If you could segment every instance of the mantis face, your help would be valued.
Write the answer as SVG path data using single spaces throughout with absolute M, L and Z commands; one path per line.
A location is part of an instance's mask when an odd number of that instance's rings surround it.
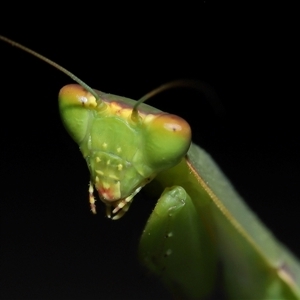
M 61 89 L 59 96 L 59 104 L 62 120 L 67 130 L 74 140 L 78 144 L 90 170 L 91 180 L 89 191 L 90 195 L 91 210 L 96 213 L 93 191 L 94 185 L 98 193 L 101 201 L 105 203 L 107 216 L 115 220 L 121 217 L 127 211 L 134 196 L 139 192 L 141 188 L 149 182 L 160 172 L 178 164 L 187 152 L 191 142 L 191 130 L 189 124 L 183 119 L 177 116 L 165 113 L 142 104 L 138 111 L 134 106 L 136 102 L 129 99 L 97 91 L 99 100 L 79 85 L 71 84 Z

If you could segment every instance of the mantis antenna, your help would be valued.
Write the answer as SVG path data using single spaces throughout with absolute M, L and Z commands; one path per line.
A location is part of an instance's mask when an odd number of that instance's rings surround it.
M 97 100 L 99 100 L 99 95 L 89 86 L 76 76 L 72 73 L 63 67 L 53 61 L 38 53 L 16 42 L 1 35 L 0 36 L 0 40 L 1 40 L 30 54 L 34 56 L 52 66 L 60 71 L 64 73 L 84 88 L 93 95 L 96 99 Z
M 217 96 L 212 88 L 206 84 L 198 80 L 183 79 L 179 79 L 168 82 L 156 88 L 139 99 L 133 108 L 131 118 L 136 121 L 139 119 L 138 112 L 137 110 L 139 105 L 144 102 L 158 94 L 169 89 L 182 87 L 191 88 L 205 92 L 210 99 L 211 104 L 216 112 L 217 113 L 223 112 L 223 108 L 219 101 Z M 66 69 L 50 59 L 10 39 L 4 36 L 0 35 L 0 40 L 1 40 L 30 54 L 34 56 L 52 66 L 58 70 L 64 73 L 79 84 L 88 91 L 98 100 L 100 99 L 99 95 L 88 85 L 71 72 Z
M 178 88 L 182 87 L 191 88 L 198 90 L 205 93 L 208 97 L 212 106 L 213 106 L 216 113 L 223 113 L 223 108 L 219 101 L 217 96 L 213 89 L 208 85 L 200 81 L 186 79 L 182 79 L 178 80 L 171 81 L 156 88 L 139 99 L 133 108 L 131 118 L 137 123 L 139 119 L 138 106 L 150 98 L 166 90 L 174 88 Z M 68 76 L 80 85 L 94 96 L 98 100 L 100 99 L 99 95 L 89 86 L 71 72 L 66 69 L 55 62 L 40 54 L 10 39 L 0 35 L 0 40 L 1 40 L 30 54 L 47 63 Z
M 217 115 L 224 115 L 225 110 L 220 101 L 214 89 L 208 84 L 199 80 L 185 79 L 181 79 L 177 80 L 174 80 L 166 83 L 158 87 L 146 94 L 137 101 L 133 108 L 132 115 L 132 120 L 137 120 L 138 116 L 138 106 L 156 95 L 169 89 L 178 88 L 191 88 L 199 91 L 205 94 L 207 98 L 214 110 Z

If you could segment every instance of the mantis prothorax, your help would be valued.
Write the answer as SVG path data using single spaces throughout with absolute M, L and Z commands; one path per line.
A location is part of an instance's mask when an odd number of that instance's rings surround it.
M 92 90 L 86 86 L 70 85 L 63 88 L 60 93 L 60 108 L 63 121 L 70 134 L 79 145 L 91 171 L 90 200 L 94 212 L 93 184 L 95 185 L 103 202 L 108 206 L 107 215 L 117 219 L 127 210 L 135 194 L 149 181 L 155 178 L 159 186 L 167 187 L 149 220 L 141 240 L 140 253 L 141 259 L 153 272 L 158 274 L 166 285 L 178 296 L 194 299 L 206 297 L 220 284 L 225 290 L 229 298 L 284 299 L 300 299 L 300 269 L 296 260 L 284 247 L 280 245 L 247 208 L 209 156 L 198 147 L 192 144 L 188 151 L 190 140 L 190 130 L 188 124 L 181 118 L 163 114 L 158 110 L 145 105 L 137 106 L 135 101 L 129 99 Z M 121 178 L 119 174 L 128 168 Z M 5 38 L 0 39 L 13 43 Z M 133 164 L 134 170 L 129 171 Z M 161 147 L 165 143 L 167 147 Z

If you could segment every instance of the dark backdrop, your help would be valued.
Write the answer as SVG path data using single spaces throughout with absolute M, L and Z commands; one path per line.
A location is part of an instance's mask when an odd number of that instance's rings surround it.
M 299 138 L 296 81 L 293 73 L 295 57 L 292 28 L 293 18 L 283 21 L 286 14 L 280 10 L 273 13 L 260 7 L 236 7 L 227 3 L 220 7 L 210 0 L 196 6 L 169 7 L 166 12 L 157 7 L 103 7 L 103 11 L 97 11 L 93 6 L 69 7 L 65 10 L 50 4 L 40 8 L 20 7 L 2 9 L 1 33 L 41 53 L 66 67 L 91 86 L 100 90 L 136 99 L 157 86 L 171 80 L 182 78 L 199 79 L 211 85 L 217 93 L 226 113 L 217 116 L 204 97 L 195 91 L 175 90 L 167 92 L 149 101 L 152 106 L 183 116 L 192 125 L 194 141 L 209 152 L 218 163 L 250 206 L 279 239 L 300 256 L 299 239 Z M 34 57 L 0 42 L 1 100 L 1 282 L 1 297 L 7 299 L 140 299 L 167 298 L 167 293 L 141 270 L 136 259 L 138 239 L 155 202 L 136 199 L 127 215 L 115 223 L 104 218 L 104 208 L 98 203 L 99 215 L 93 216 L 89 211 L 87 193 L 89 174 L 77 146 L 69 137 L 62 126 L 57 109 L 57 95 L 60 88 L 72 80 Z M 25 10 L 22 16 L 15 14 L 16 9 Z

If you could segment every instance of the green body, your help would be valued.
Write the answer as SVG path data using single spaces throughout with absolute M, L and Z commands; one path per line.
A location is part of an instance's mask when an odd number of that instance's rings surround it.
M 167 188 L 149 219 L 141 240 L 139 253 L 141 261 L 159 277 L 175 296 L 184 299 L 203 299 L 215 294 L 217 289 L 229 299 L 300 299 L 300 267 L 296 260 L 272 235 L 260 222 L 244 203 L 225 177 L 207 154 L 197 146 L 192 144 L 186 156 L 190 141 L 190 131 L 182 119 L 159 111 L 146 105 L 142 105 L 135 111 L 135 101 L 117 96 L 97 92 L 100 98 L 97 100 L 78 85 L 69 85 L 60 91 L 60 108 L 63 121 L 67 129 L 78 144 L 87 162 L 91 175 L 91 186 L 95 186 L 101 200 L 108 206 L 107 215 L 116 214 L 113 219 L 119 218 L 128 210 L 129 204 L 137 192 L 154 178 L 153 184 L 160 190 Z M 93 212 L 95 200 L 90 189 L 90 200 Z M 151 191 L 157 189 L 151 186 Z
M 0 35 L 0 40 L 7 42 L 45 61 L 65 73 L 81 85 L 69 85 L 60 90 L 59 101 L 60 112 L 65 127 L 79 147 L 86 161 L 91 174 L 91 182 L 89 190 L 91 210 L 96 212 L 93 190 L 95 186 L 100 198 L 107 207 L 107 216 L 117 220 L 126 212 L 133 198 L 143 186 L 152 181 L 149 192 L 165 189 L 148 221 L 140 242 L 139 255 L 145 266 L 159 277 L 177 299 L 206 299 L 215 295 L 221 295 L 228 299 L 300 299 L 300 267 L 298 262 L 290 252 L 276 240 L 249 209 L 210 157 L 199 146 L 190 145 L 191 133 L 189 125 L 180 117 L 164 113 L 150 106 L 142 104 L 137 107 L 133 100 L 92 90 L 75 76 L 55 63 L 33 51 Z
M 211 288 L 211 279 L 215 280 L 214 288 L 221 289 L 229 299 L 300 299 L 300 267 L 298 262 L 292 254 L 282 245 L 273 236 L 254 215 L 234 189 L 207 153 L 197 146 L 192 144 L 186 158 L 177 166 L 158 175 L 157 181 L 162 186 L 182 186 L 188 194 L 184 195 L 185 207 L 179 208 L 185 216 L 185 220 L 172 214 L 168 214 L 166 204 L 169 200 L 166 194 L 158 202 L 148 222 L 142 237 L 140 248 L 140 257 L 167 285 L 177 296 L 179 287 L 185 287 L 188 282 L 195 279 L 191 268 L 184 270 L 183 265 L 191 265 L 200 272 L 197 289 L 184 289 L 183 299 L 198 299 L 214 292 Z M 198 220 L 191 220 L 193 208 L 197 212 Z M 180 252 L 184 258 L 184 263 L 176 258 L 176 252 Z M 170 222 L 177 224 L 175 229 L 166 228 Z M 173 232 L 172 237 L 166 239 L 167 234 L 170 230 Z M 163 256 L 170 248 L 172 255 Z M 164 212 L 164 218 L 157 217 Z M 193 230 L 187 229 L 191 227 L 192 222 L 194 226 Z M 194 234 L 195 226 L 199 230 Z M 171 238 L 172 243 L 165 243 Z M 178 273 L 182 274 L 178 280 Z M 189 217 L 185 214 L 189 211 Z M 195 257 L 194 252 L 199 253 Z M 200 236 L 201 241 L 197 240 Z M 172 268 L 167 267 L 171 264 Z

